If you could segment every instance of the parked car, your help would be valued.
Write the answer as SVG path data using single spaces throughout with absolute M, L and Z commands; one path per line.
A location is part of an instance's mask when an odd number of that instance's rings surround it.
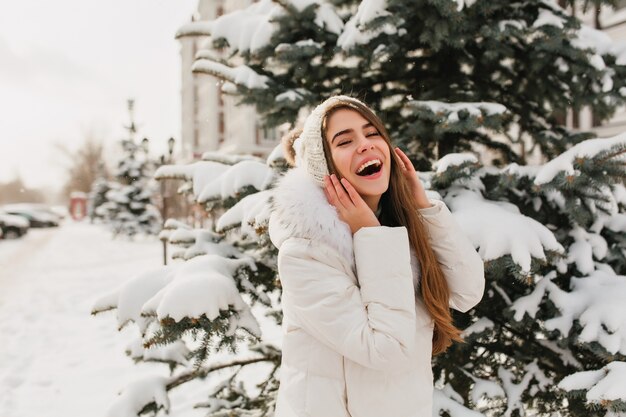
M 49 227 L 56 227 L 59 225 L 60 221 L 59 217 L 48 211 L 40 205 L 23 203 L 25 204 L 13 204 L 0 207 L 0 210 L 8 214 L 20 216 L 27 219 L 30 223 L 30 227 L 34 228 Z
M 8 214 L 0 212 L 0 228 L 1 234 L 4 239 L 13 239 L 18 238 L 26 234 L 30 226 L 30 223 L 25 217 Z

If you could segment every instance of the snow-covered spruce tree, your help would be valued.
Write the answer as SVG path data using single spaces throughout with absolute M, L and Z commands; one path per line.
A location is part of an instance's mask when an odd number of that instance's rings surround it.
M 150 160 L 143 149 L 131 140 L 122 140 L 123 156 L 119 161 L 115 175 L 115 181 L 111 181 L 106 184 L 109 188 L 105 195 L 106 202 L 100 204 L 95 211 L 97 215 L 102 217 L 105 223 L 109 224 L 114 236 L 123 235 L 131 237 L 138 234 L 155 235 L 161 230 L 161 219 L 158 210 L 152 203 L 157 190 L 157 185 L 152 178 L 153 168 Z
M 397 143 L 409 150 L 433 198 L 443 198 L 486 262 L 487 286 L 483 300 L 473 311 L 455 316 L 467 339 L 433 361 L 437 380 L 434 414 L 457 417 L 542 415 L 581 416 L 620 415 L 625 406 L 626 312 L 622 301 L 626 295 L 626 190 L 623 185 L 626 137 L 584 140 L 589 136 L 570 132 L 558 124 L 557 114 L 569 107 L 594 106 L 599 118 L 608 115 L 620 102 L 624 70 L 619 52 L 602 34 L 582 26 L 551 2 L 413 1 L 316 2 L 260 1 L 244 10 L 186 27 L 180 33 L 210 35 L 217 46 L 233 54 L 222 60 L 216 51 L 202 51 L 194 69 L 224 78 L 224 89 L 257 106 L 269 124 L 295 121 L 300 108 L 310 106 L 335 93 L 357 93 L 379 111 Z M 127 386 L 110 411 L 110 415 L 127 416 L 162 409 L 185 416 L 196 403 L 205 416 L 272 416 L 281 353 L 272 333 L 281 316 L 275 269 L 275 253 L 266 236 L 272 180 L 284 167 L 275 153 L 266 162 L 243 158 L 224 158 L 211 154 L 189 166 L 161 167 L 157 177 L 186 179 L 185 190 L 208 210 L 210 221 L 205 229 L 195 229 L 169 220 L 165 237 L 181 248 L 174 256 L 182 261 L 144 273 L 95 303 L 94 312 L 116 309 L 120 326 L 132 323 L 141 331 L 127 351 L 137 361 L 167 362 L 173 372 L 139 380 Z M 528 147 L 533 146 L 550 162 L 526 166 Z M 486 146 L 496 157 L 490 165 L 481 164 L 473 151 Z
M 266 340 L 271 332 L 278 334 L 281 317 L 278 300 L 275 258 L 277 254 L 267 237 L 269 187 L 279 171 L 284 170 L 284 161 L 275 155 L 267 162 L 249 157 L 228 157 L 207 153 L 201 161 L 185 166 L 162 166 L 156 173 L 157 179 L 182 179 L 181 192 L 189 194 L 210 213 L 206 228 L 194 229 L 176 220 L 167 220 L 162 236 L 178 249 L 172 254 L 173 263 L 139 275 L 118 289 L 98 300 L 93 307 L 94 314 L 116 308 L 120 329 L 131 323 L 139 330 L 136 339 L 130 342 L 126 353 L 138 362 L 160 362 L 168 364 L 172 374 L 143 378 L 131 383 L 110 408 L 108 415 L 118 417 L 133 416 L 161 409 L 172 410 L 167 391 L 183 392 L 194 399 L 192 405 L 204 410 L 201 415 L 221 416 L 234 415 L 262 416 L 272 414 L 277 386 L 276 372 L 280 364 L 280 347 Z
M 443 198 L 466 229 L 486 262 L 488 286 L 483 302 L 469 314 L 458 316 L 459 324 L 466 327 L 466 342 L 436 359 L 434 366 L 446 397 L 490 415 L 596 415 L 626 411 L 626 391 L 607 388 L 615 381 L 626 387 L 626 382 L 618 376 L 626 355 L 626 313 L 620 302 L 626 291 L 626 248 L 624 206 L 624 137 L 580 142 L 593 136 L 562 127 L 564 112 L 591 106 L 597 119 L 607 118 L 624 100 L 625 46 L 612 43 L 605 34 L 585 26 L 551 1 L 394 1 L 366 0 L 360 3 L 348 1 L 262 1 L 209 22 L 196 22 L 182 29 L 179 35 L 204 35 L 212 37 L 214 49 L 200 52 L 193 69 L 225 80 L 223 91 L 241 95 L 241 102 L 254 104 L 269 125 L 295 121 L 299 110 L 337 93 L 355 93 L 374 106 L 385 121 L 396 142 L 410 152 L 418 169 L 429 171 L 433 160 L 440 159 L 435 171 L 423 178 Z M 475 159 L 458 153 L 488 148 L 491 165 L 483 166 Z M 526 166 L 531 150 L 536 161 L 553 160 L 545 165 Z
M 110 190 L 109 182 L 104 177 L 100 176 L 93 183 L 90 191 L 88 195 L 88 205 L 87 209 L 89 218 L 92 223 L 98 220 L 102 220 L 106 217 L 106 212 L 99 208 L 108 201 L 105 194 Z

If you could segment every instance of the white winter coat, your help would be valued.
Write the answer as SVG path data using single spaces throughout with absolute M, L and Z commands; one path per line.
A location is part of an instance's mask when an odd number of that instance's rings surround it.
M 431 362 L 433 323 L 419 295 L 417 259 L 411 253 L 406 227 L 364 227 L 352 235 L 347 225 L 340 220 L 334 208 L 328 204 L 322 190 L 303 169 L 295 168 L 287 173 L 276 186 L 269 228 L 270 238 L 278 250 L 278 270 L 282 286 L 283 342 L 279 389 L 275 417 L 430 417 L 432 413 L 433 381 Z M 431 243 L 447 279 L 451 294 L 450 307 L 466 312 L 481 300 L 484 287 L 483 262 L 468 239 L 464 236 L 443 202 L 433 201 L 434 206 L 420 211 L 427 222 Z

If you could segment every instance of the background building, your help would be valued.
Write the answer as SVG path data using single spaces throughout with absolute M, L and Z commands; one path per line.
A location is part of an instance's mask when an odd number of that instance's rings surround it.
M 207 40 L 205 37 L 181 37 L 182 81 L 181 93 L 182 103 L 182 130 L 181 134 L 182 144 L 182 158 L 186 160 L 197 159 L 206 151 L 217 151 L 233 154 L 251 154 L 264 157 L 279 143 L 279 136 L 275 129 L 264 129 L 253 107 L 246 105 L 237 105 L 239 98 L 223 94 L 220 88 L 221 83 L 219 79 L 210 75 L 194 73 L 190 70 L 196 54 Z M 199 0 L 197 13 L 192 16 L 192 21 L 215 19 L 221 15 L 247 6 L 253 1 L 247 0 L 226 1 L 222 0 Z
M 575 9 L 567 8 L 570 13 L 580 16 L 582 21 L 589 26 L 602 31 L 608 35 L 614 41 L 626 44 L 626 0 L 618 0 L 615 9 L 605 6 L 596 9 L 592 6 L 584 13 L 580 7 Z M 600 123 L 594 115 L 592 108 L 585 108 L 577 112 L 570 109 L 567 114 L 565 122 L 568 127 L 584 131 L 595 131 L 599 137 L 610 137 L 626 131 L 626 108 L 620 107 L 610 120 Z M 564 1 L 558 1 L 563 5 Z

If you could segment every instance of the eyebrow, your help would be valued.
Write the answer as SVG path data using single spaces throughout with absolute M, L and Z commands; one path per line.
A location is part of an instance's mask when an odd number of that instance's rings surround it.
M 346 133 L 354 132 L 353 131 L 353 129 L 349 128 L 351 129 L 345 129 L 336 133 L 331 140 L 331 144 L 332 144 L 336 137 L 337 137 Z M 369 127 L 373 127 L 372 123 L 368 122 L 362 126 L 362 129 L 365 129 Z

